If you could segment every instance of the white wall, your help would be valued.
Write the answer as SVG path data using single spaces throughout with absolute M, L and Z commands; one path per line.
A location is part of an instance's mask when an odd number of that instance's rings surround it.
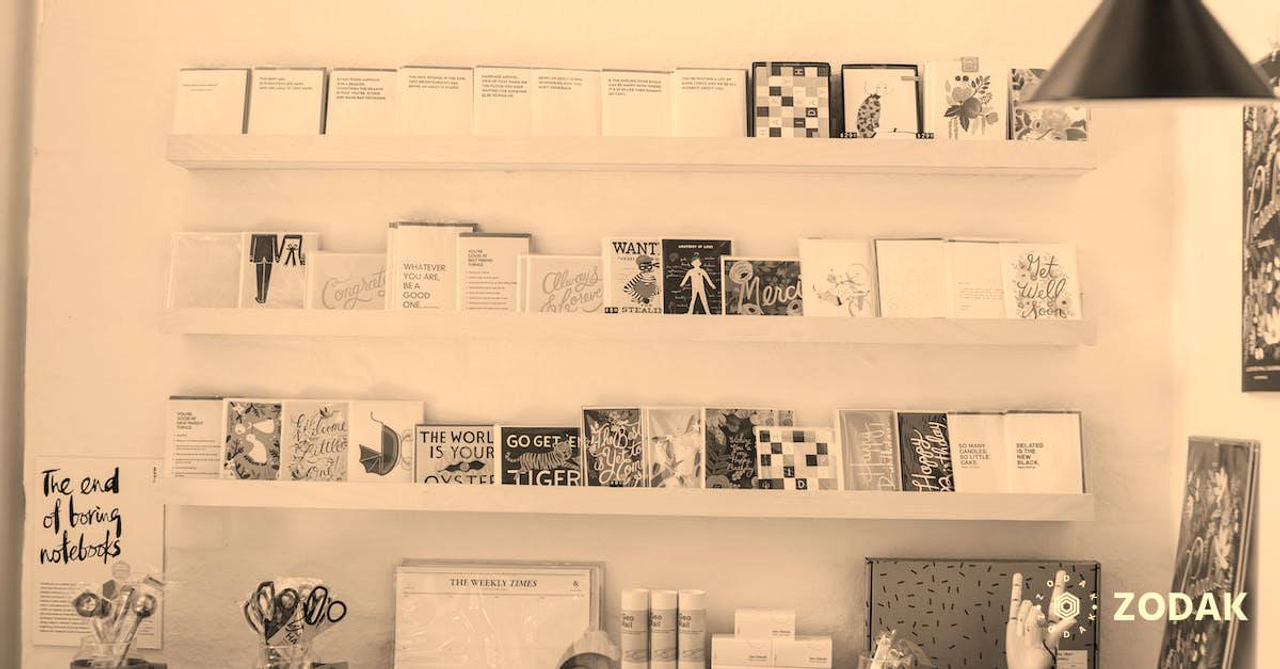
M 261 577 L 287 573 L 320 575 L 358 605 L 325 645 L 361 666 L 386 666 L 391 645 L 391 567 L 404 556 L 605 560 L 610 612 L 620 587 L 669 585 L 710 589 L 712 630 L 726 631 L 735 605 L 794 605 L 804 631 L 836 633 L 839 657 L 849 662 L 863 632 L 865 556 L 1005 556 L 1099 558 L 1106 591 L 1167 589 L 1173 553 L 1168 460 L 1180 448 L 1169 419 L 1175 400 L 1169 331 L 1174 277 L 1172 116 L 1109 110 L 1095 115 L 1099 170 L 1081 178 L 1047 179 L 938 177 L 372 172 L 186 172 L 163 160 L 174 73 L 181 66 L 226 64 L 373 65 L 498 63 L 629 67 L 744 66 L 756 58 L 923 59 L 976 51 L 1047 65 L 1086 16 L 1090 4 L 1019 1 L 846 3 L 787 13 L 775 2 L 592 2 L 452 4 L 229 1 L 207 5 L 122 0 L 110 4 L 61 1 L 47 3 L 39 53 L 29 332 L 28 452 L 161 455 L 163 398 L 174 391 L 329 396 L 422 396 L 437 420 L 572 420 L 579 404 L 621 402 L 793 404 L 801 421 L 825 423 L 836 406 L 968 407 L 1069 406 L 1085 410 L 1090 482 L 1100 504 L 1094 523 L 1048 524 L 662 520 L 308 512 L 170 511 L 167 659 L 184 667 L 245 667 L 253 644 L 236 603 Z M 531 230 L 540 251 L 593 252 L 603 234 L 634 231 L 730 233 L 747 253 L 792 253 L 801 234 L 868 236 L 888 234 L 1001 235 L 1078 244 L 1089 315 L 1099 323 L 1098 347 L 1056 350 L 690 344 L 657 350 L 646 344 L 405 341 L 256 341 L 184 338 L 159 334 L 168 235 L 176 230 L 300 227 L 321 231 L 328 249 L 378 250 L 386 221 L 406 217 L 468 218 L 492 230 Z M 1149 666 L 1157 655 L 1160 627 L 1151 623 L 1103 624 L 1104 668 Z M 24 666 L 53 666 L 70 655 L 67 649 L 34 648 L 27 642 Z

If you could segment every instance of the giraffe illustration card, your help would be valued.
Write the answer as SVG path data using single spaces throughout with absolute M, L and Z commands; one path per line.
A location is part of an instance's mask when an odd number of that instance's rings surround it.
M 582 452 L 579 427 L 501 426 L 497 427 L 501 457 L 501 485 L 564 486 L 583 486 Z
M 415 481 L 427 484 L 491 485 L 496 483 L 497 473 L 495 454 L 495 431 L 493 425 L 418 424 L 415 429 Z
M 642 411 L 640 407 L 583 407 L 582 431 L 586 485 L 609 487 L 642 487 L 647 485 L 643 436 Z
M 756 444 L 755 431 L 757 427 L 778 426 L 789 426 L 793 424 L 792 412 L 788 410 L 739 408 L 704 408 L 706 470 L 705 488 L 733 488 L 746 489 L 759 487 L 756 459 Z
M 701 407 L 650 407 L 644 409 L 644 420 L 646 449 L 649 471 L 649 486 L 654 487 L 700 488 L 704 486 L 704 439 L 703 416 Z
M 304 400 L 285 400 L 283 406 L 282 467 L 287 471 L 289 480 L 332 481 L 347 481 L 347 458 L 349 429 L 348 425 L 349 407 L 347 402 Z
M 863 240 L 820 239 L 798 239 L 800 264 L 803 278 L 804 316 L 873 317 L 878 315 L 878 291 L 872 241 Z
M 781 490 L 839 490 L 841 486 L 841 472 L 842 460 L 833 430 L 828 427 L 755 427 L 755 433 L 759 478 L 758 487 L 762 489 Z
M 409 400 L 358 400 L 350 402 L 349 431 L 349 443 L 347 459 L 348 480 L 359 481 L 408 483 L 414 479 L 414 428 L 423 419 L 424 402 Z
M 725 285 L 723 311 L 727 315 L 770 316 L 801 316 L 804 312 L 800 260 L 791 259 L 722 257 L 721 262 Z
M 733 253 L 733 241 L 728 239 L 680 239 L 662 239 L 662 283 L 664 312 L 668 314 L 721 314 L 723 289 L 721 258 Z
M 656 238 L 616 237 L 603 239 L 602 254 L 607 285 L 605 294 L 606 313 L 663 313 L 662 266 L 661 240 Z
M 318 235 L 311 233 L 270 232 L 247 232 L 242 234 L 239 306 L 243 308 L 303 308 L 306 301 L 308 255 L 319 247 Z
M 845 133 L 861 139 L 914 139 L 922 130 L 923 111 L 921 101 L 922 84 L 918 66 L 913 64 L 844 64 L 842 70 L 844 99 Z
M 224 405 L 224 443 L 222 451 L 222 478 L 261 480 L 276 480 L 280 479 L 282 424 L 282 405 L 279 401 L 241 398 L 227 398 Z
M 1058 244 L 1032 244 L 1006 243 L 1000 245 L 1006 317 L 1020 319 L 1054 319 L 1077 320 L 1081 318 L 1081 297 L 1074 245 Z

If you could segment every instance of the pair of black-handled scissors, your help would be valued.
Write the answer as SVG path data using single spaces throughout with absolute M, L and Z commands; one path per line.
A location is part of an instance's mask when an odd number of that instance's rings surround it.
M 268 642 L 294 618 L 299 602 L 298 592 L 290 587 L 277 592 L 274 581 L 263 581 L 256 589 L 254 593 L 244 605 L 244 612 L 247 623 L 262 637 L 264 643 Z
M 317 626 L 334 624 L 341 621 L 347 613 L 347 607 L 343 601 L 330 598 L 327 586 L 319 585 L 311 589 L 303 604 L 303 619 L 308 625 Z

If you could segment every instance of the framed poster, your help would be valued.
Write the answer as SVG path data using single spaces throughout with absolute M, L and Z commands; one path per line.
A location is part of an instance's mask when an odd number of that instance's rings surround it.
M 1280 243 L 1280 198 L 1276 195 L 1280 184 L 1280 163 L 1276 160 L 1280 145 L 1280 126 L 1277 106 L 1245 106 L 1243 120 L 1243 176 L 1242 349 L 1242 391 L 1280 391 L 1280 254 L 1276 249 Z M 1280 88 L 1280 59 L 1274 53 L 1258 65 L 1273 84 Z

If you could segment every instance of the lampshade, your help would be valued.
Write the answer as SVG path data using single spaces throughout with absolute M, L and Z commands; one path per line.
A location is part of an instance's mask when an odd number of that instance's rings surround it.
M 1244 99 L 1275 98 L 1272 89 L 1249 63 L 1200 0 L 1104 0 L 1032 94 L 1030 103 L 1069 101 L 1186 98 L 1227 98 Z

